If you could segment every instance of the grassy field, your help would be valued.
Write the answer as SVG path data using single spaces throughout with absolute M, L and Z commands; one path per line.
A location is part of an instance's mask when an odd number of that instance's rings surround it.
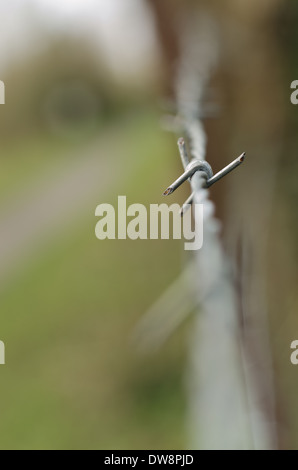
M 118 195 L 127 195 L 129 203 L 160 203 L 162 190 L 176 175 L 173 159 L 177 160 L 177 172 L 179 165 L 173 137 L 159 130 L 156 112 L 144 110 L 132 113 L 126 118 L 101 128 L 101 136 L 113 136 L 110 155 L 108 148 L 103 156 L 99 147 L 99 158 L 110 160 L 112 170 L 119 158 L 129 168 L 106 191 L 93 201 L 73 219 L 65 224 L 61 223 L 58 230 L 17 268 L 9 282 L 2 287 L 0 301 L 1 305 L 0 336 L 6 346 L 7 364 L 1 369 L 0 420 L 0 449 L 91 449 L 177 448 L 186 446 L 184 378 L 187 330 L 182 328 L 159 353 L 145 357 L 138 354 L 131 340 L 134 325 L 146 310 L 180 272 L 182 245 L 176 241 L 100 241 L 95 238 L 95 207 L 102 202 L 116 203 Z M 18 191 L 31 187 L 48 172 L 71 163 L 71 153 L 84 153 L 87 141 L 65 142 L 43 136 L 8 146 L 2 151 L 0 179 L 0 196 L 3 206 L 9 206 L 9 199 L 18 199 Z M 118 148 L 120 155 L 113 155 Z

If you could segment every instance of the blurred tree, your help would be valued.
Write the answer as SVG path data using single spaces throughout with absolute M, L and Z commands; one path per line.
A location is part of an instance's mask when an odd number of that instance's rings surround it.
M 0 133 L 3 139 L 18 135 L 24 135 L 30 132 L 48 131 L 66 135 L 75 134 L 79 129 L 92 130 L 103 118 L 107 118 L 113 107 L 118 106 L 117 91 L 110 83 L 106 69 L 98 54 L 88 42 L 71 36 L 58 36 L 54 38 L 49 37 L 47 43 L 43 50 L 36 53 L 28 53 L 22 62 L 18 62 L 7 70 L 5 80 L 9 85 L 7 92 L 9 96 L 5 107 L 0 128 Z

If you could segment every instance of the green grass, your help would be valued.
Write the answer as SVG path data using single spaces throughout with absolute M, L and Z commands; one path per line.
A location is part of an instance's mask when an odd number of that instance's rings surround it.
M 35 136 L 29 136 L 23 139 L 4 144 L 1 149 L 0 158 L 1 171 L 0 172 L 0 200 L 4 202 L 15 193 L 25 188 L 52 169 L 60 165 L 69 153 L 74 152 L 75 146 L 74 142 L 65 140 L 63 141 L 46 135 L 44 136 L 39 135 Z
M 168 170 L 172 165 L 174 148 L 172 138 L 158 130 L 157 117 L 154 113 L 141 113 L 112 130 L 122 150 L 121 158 L 135 162 L 134 170 L 123 176 L 120 187 L 111 187 L 107 193 L 105 201 L 97 201 L 66 230 L 61 227 L 61 232 L 41 250 L 37 251 L 17 273 L 0 298 L 1 312 L 1 339 L 6 343 L 7 365 L 1 368 L 0 421 L 0 449 L 65 449 L 89 449 L 180 448 L 186 445 L 184 427 L 185 403 L 183 385 L 183 374 L 185 359 L 184 335 L 183 330 L 175 334 L 163 350 L 153 356 L 145 357 L 138 355 L 131 341 L 131 336 L 135 323 L 163 290 L 179 274 L 180 241 L 100 241 L 95 238 L 94 231 L 95 224 L 94 209 L 99 202 L 116 202 L 118 194 L 127 194 L 129 202 L 161 202 L 161 191 L 175 175 Z M 33 166 L 42 148 L 42 142 L 36 146 L 36 152 L 28 166 Z M 31 181 L 32 172 L 22 173 L 22 181 Z M 7 175 L 18 177 L 7 162 Z M 43 153 L 49 155 L 53 148 L 46 146 Z M 40 171 L 35 172 L 35 179 L 45 167 L 40 163 Z

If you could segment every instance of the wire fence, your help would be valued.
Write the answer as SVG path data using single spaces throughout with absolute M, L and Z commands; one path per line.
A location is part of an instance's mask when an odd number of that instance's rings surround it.
M 178 68 L 176 91 L 178 118 L 176 120 L 183 129 L 184 138 L 179 139 L 178 146 L 185 173 L 165 191 L 164 195 L 169 195 L 188 178 L 191 186 L 191 194 L 182 209 L 182 216 L 191 203 L 203 205 L 203 247 L 195 253 L 195 258 L 181 276 L 163 295 L 142 320 L 140 327 L 146 333 L 148 345 L 158 347 L 183 320 L 195 304 L 197 311 L 194 320 L 189 348 L 188 388 L 190 444 L 192 448 L 207 449 L 276 449 L 274 422 L 268 419 L 259 397 L 259 391 L 241 334 L 238 291 L 235 284 L 230 262 L 223 249 L 220 235 L 221 225 L 215 217 L 215 207 L 209 196 L 208 187 L 241 163 L 244 158 L 243 154 L 218 174 L 214 176 L 206 157 L 207 136 L 202 121 L 204 110 L 202 104 L 207 85 L 217 61 L 218 51 L 217 35 L 212 20 L 202 16 L 194 29 L 190 24 L 183 33 L 182 58 Z

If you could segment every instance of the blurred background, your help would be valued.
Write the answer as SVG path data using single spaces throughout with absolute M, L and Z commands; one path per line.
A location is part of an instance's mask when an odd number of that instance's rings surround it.
M 148 355 L 139 354 L 131 339 L 135 326 L 143 315 L 182 271 L 186 261 L 182 241 L 96 240 L 94 208 L 101 203 L 117 204 L 117 195 L 127 195 L 127 203 L 162 203 L 162 191 L 182 172 L 174 135 L 163 130 L 161 116 L 175 111 L 173 96 L 175 69 L 179 60 L 179 37 L 181 24 L 207 10 L 215 22 L 220 45 L 219 63 L 210 84 L 209 101 L 220 109 L 214 118 L 205 121 L 208 137 L 208 160 L 216 171 L 246 150 L 248 159 L 241 171 L 216 186 L 210 194 L 217 206 L 217 217 L 223 221 L 223 242 L 231 257 L 237 258 L 235 247 L 240 231 L 245 234 L 245 251 L 250 262 L 244 273 L 250 280 L 250 307 L 255 320 L 265 301 L 272 352 L 279 448 L 297 448 L 298 430 L 298 371 L 290 362 L 290 343 L 298 338 L 297 249 L 298 223 L 297 148 L 298 109 L 290 103 L 290 83 L 298 78 L 297 48 L 298 44 L 298 4 L 285 0 L 237 2 L 157 0 L 2 0 L 0 7 L 0 78 L 6 85 L 6 104 L 0 107 L 0 338 L 6 345 L 6 365 L 0 369 L 0 449 L 187 449 L 191 442 L 188 407 L 187 378 L 189 371 L 189 337 L 192 327 L 192 315 L 188 317 L 159 351 Z M 171 201 L 182 203 L 189 194 L 186 186 L 173 195 Z

